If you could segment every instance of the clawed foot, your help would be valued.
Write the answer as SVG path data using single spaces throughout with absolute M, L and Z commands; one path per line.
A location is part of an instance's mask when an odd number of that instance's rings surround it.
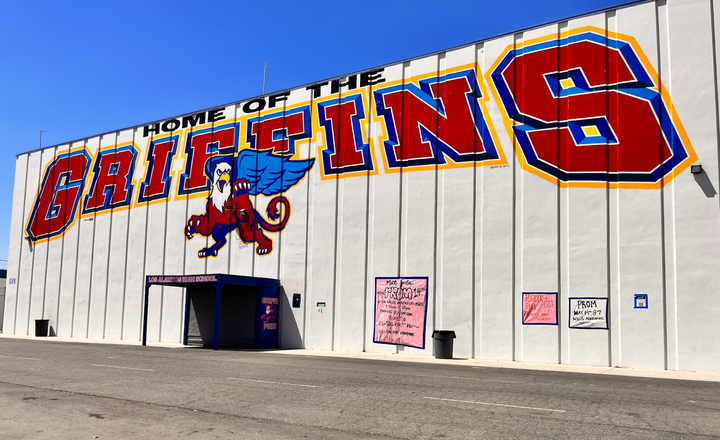
M 250 187 L 250 183 L 251 182 L 244 178 L 237 181 L 233 184 L 233 188 L 232 190 L 233 196 L 239 195 L 246 194 L 249 192 Z
M 200 216 L 193 215 L 189 219 L 185 228 L 185 234 L 187 239 L 192 239 L 195 234 L 197 233 L 198 229 L 201 225 L 202 221 Z
M 198 252 L 198 257 L 201 258 L 206 258 L 212 256 L 212 257 L 216 257 L 218 253 L 218 249 L 208 248 L 204 248 L 199 251 Z
M 269 245 L 261 247 L 260 246 L 256 248 L 256 253 L 259 255 L 265 255 L 269 254 L 272 250 L 272 245 Z

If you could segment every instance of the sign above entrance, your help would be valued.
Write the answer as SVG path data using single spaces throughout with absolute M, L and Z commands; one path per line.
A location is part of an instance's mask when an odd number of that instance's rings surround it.
M 219 282 L 217 275 L 193 275 L 189 276 L 148 276 L 146 283 L 158 284 L 203 283 L 215 283 Z
M 219 274 L 178 275 L 152 275 L 146 276 L 146 287 L 150 285 L 169 285 L 179 287 L 186 287 L 189 285 L 202 284 L 234 285 L 268 287 L 275 288 L 279 288 L 279 280 L 269 278 L 253 277 L 225 274 Z

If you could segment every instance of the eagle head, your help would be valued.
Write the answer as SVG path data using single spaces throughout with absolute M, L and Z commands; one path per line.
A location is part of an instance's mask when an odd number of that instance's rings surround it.
M 222 156 L 217 156 L 207 161 L 205 168 L 205 172 L 208 179 L 212 184 L 212 190 L 209 198 L 214 206 L 220 211 L 223 211 L 223 207 L 230 196 L 231 192 L 232 166 L 232 157 Z

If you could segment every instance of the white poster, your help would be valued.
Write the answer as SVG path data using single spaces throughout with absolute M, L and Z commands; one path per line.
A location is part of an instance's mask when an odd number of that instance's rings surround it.
M 598 329 L 608 329 L 607 311 L 608 311 L 608 298 L 569 298 L 570 303 L 569 328 Z

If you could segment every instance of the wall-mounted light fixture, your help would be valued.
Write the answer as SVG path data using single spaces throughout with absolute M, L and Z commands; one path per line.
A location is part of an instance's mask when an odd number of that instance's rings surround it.
M 693 164 L 695 165 L 691 165 L 691 173 L 694 174 L 698 174 L 702 173 L 703 169 L 701 164 Z

